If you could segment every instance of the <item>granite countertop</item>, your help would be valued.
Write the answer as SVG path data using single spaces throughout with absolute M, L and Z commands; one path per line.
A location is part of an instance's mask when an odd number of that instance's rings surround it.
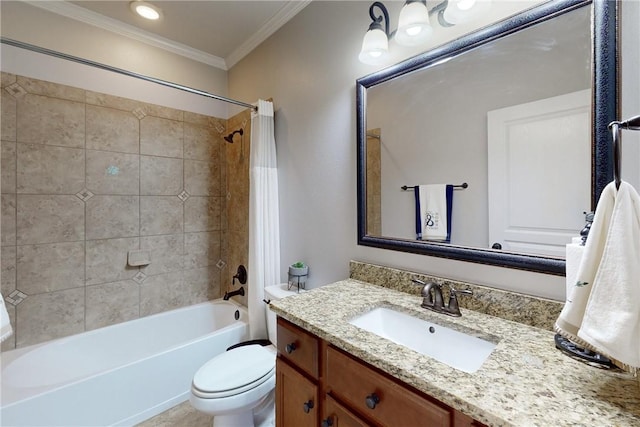
M 602 370 L 571 359 L 554 348 L 553 332 L 465 309 L 461 309 L 463 315 L 457 319 L 420 308 L 421 298 L 391 289 L 349 279 L 276 301 L 272 301 L 270 308 L 280 316 L 406 383 L 479 421 L 492 426 L 640 426 L 640 389 L 638 381 L 627 373 Z M 438 323 L 498 341 L 496 348 L 476 373 L 466 373 L 349 324 L 350 318 L 379 306 L 387 306 Z

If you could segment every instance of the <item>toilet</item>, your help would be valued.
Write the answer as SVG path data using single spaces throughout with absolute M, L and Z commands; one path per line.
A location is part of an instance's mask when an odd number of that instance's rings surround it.
M 195 374 L 192 383 L 190 398 L 190 403 L 196 410 L 213 416 L 213 427 L 265 427 L 275 425 L 275 396 L 276 324 L 276 314 L 267 308 L 267 327 L 269 339 L 273 345 L 264 346 L 253 344 L 236 347 L 213 358 L 203 365 Z M 269 301 L 283 298 L 297 293 L 296 289 L 287 290 L 287 283 L 265 287 L 265 299 Z

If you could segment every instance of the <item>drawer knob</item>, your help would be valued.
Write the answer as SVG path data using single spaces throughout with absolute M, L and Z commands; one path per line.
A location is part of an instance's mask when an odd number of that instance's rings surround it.
M 369 395 L 368 395 L 365 400 L 366 406 L 370 409 L 375 409 L 376 405 L 380 402 L 380 399 L 378 395 L 374 393 L 373 393 Z
M 333 421 L 330 416 L 329 418 L 321 421 L 321 427 L 329 427 L 333 426 Z
M 293 353 L 293 351 L 297 348 L 295 343 L 289 343 L 291 344 L 287 344 L 285 348 L 285 351 L 289 354 Z
M 303 410 L 305 413 L 309 413 L 311 409 L 315 408 L 314 407 L 314 404 L 312 400 L 309 400 L 303 404 Z

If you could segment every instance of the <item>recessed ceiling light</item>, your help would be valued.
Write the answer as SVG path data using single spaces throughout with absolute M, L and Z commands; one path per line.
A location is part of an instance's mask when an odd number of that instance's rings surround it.
M 161 9 L 157 7 L 152 4 L 145 1 L 132 1 L 130 4 L 130 9 L 140 16 L 147 19 L 152 20 L 158 20 L 161 16 Z

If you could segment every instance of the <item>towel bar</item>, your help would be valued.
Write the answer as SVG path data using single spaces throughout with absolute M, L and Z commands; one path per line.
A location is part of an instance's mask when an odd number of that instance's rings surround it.
M 465 182 L 460 185 L 453 185 L 454 189 L 457 188 L 465 189 L 468 188 L 468 184 Z M 406 190 L 415 188 L 415 186 L 407 186 L 405 185 L 401 187 L 401 189 L 406 191 Z

